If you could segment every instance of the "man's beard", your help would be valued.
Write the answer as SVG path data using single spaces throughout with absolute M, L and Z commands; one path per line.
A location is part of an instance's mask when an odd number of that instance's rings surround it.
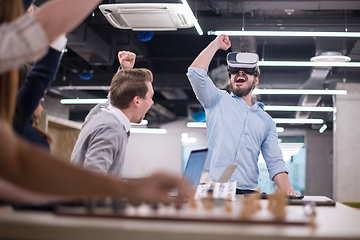
M 234 89 L 233 84 L 234 84 L 236 83 L 230 84 L 230 91 L 234 93 L 236 96 L 241 97 L 247 96 L 255 87 L 255 85 L 254 80 L 252 84 L 252 85 L 247 88 L 240 88 Z

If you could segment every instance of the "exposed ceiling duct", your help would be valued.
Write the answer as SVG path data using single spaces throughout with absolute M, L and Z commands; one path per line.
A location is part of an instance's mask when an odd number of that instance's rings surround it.
M 76 28 L 76 29 L 71 32 L 67 34 L 68 41 L 67 46 L 80 56 L 82 58 L 90 64 L 97 65 L 112 65 L 114 61 L 114 51 L 111 45 L 109 45 L 97 34 L 92 30 L 84 23 L 83 23 Z
M 172 120 L 176 119 L 176 115 L 168 110 L 164 107 L 161 105 L 157 103 L 155 103 L 150 109 L 147 114 L 154 117 L 160 117 L 160 119 L 167 120 Z
M 357 41 L 349 54 L 349 56 L 352 60 L 357 62 L 360 61 L 360 42 L 358 39 Z
M 180 88 L 173 88 L 175 89 L 161 90 L 160 93 L 168 100 L 184 100 L 188 99 L 188 97 L 186 93 Z
M 308 80 L 302 85 L 301 89 L 323 89 L 325 81 L 332 67 L 315 67 L 312 71 L 310 76 Z M 324 52 L 315 57 L 311 58 L 311 61 L 326 62 L 343 62 L 352 60 L 348 57 L 341 54 L 343 53 L 332 51 L 327 51 L 329 52 Z M 304 95 L 300 97 L 298 105 L 303 106 L 311 106 L 313 107 L 318 105 L 322 98 L 321 96 L 312 95 L 312 96 L 308 95 Z M 296 118 L 309 118 L 311 112 L 296 112 Z

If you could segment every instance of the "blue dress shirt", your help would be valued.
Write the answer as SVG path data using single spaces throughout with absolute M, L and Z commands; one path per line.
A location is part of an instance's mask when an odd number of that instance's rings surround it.
M 206 113 L 207 137 L 207 146 L 209 150 L 207 162 L 205 164 L 205 170 L 209 172 L 210 178 L 216 181 L 229 163 L 235 163 L 239 165 L 229 181 L 237 181 L 237 188 L 242 189 L 254 189 L 258 184 L 259 173 L 258 166 L 258 158 L 261 151 L 265 160 L 269 174 L 271 180 L 276 174 L 287 171 L 278 142 L 278 137 L 275 123 L 272 119 L 263 109 L 263 104 L 253 100 L 253 106 L 249 107 L 242 98 L 218 89 L 213 83 L 207 74 L 206 70 L 198 68 L 189 67 L 187 75 L 197 98 L 204 108 Z

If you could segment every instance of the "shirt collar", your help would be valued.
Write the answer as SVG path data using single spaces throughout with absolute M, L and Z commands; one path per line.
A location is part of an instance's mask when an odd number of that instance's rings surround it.
M 110 105 L 106 108 L 110 111 L 110 113 L 114 114 L 119 121 L 124 124 L 124 125 L 126 132 L 130 131 L 131 125 L 129 120 L 125 115 L 119 108 L 115 107 L 111 104 L 108 104 Z
M 259 109 L 264 110 L 264 104 L 260 102 L 256 101 L 252 99 L 251 100 L 251 101 L 253 105 L 251 108 L 256 109 L 261 108 Z M 229 94 L 234 98 L 238 98 L 240 99 L 246 104 L 244 99 L 240 97 L 239 97 L 232 92 Z
M 264 110 L 264 104 L 260 102 L 256 101 L 252 99 L 251 101 L 252 101 L 253 106 L 256 105 L 257 105 L 257 108 L 261 108 L 259 109 Z

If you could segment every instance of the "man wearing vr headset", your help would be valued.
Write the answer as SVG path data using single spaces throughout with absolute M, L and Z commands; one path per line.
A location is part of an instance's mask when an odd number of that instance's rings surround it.
M 278 143 L 278 137 L 274 121 L 263 109 L 264 105 L 252 99 L 252 91 L 259 82 L 260 71 L 258 65 L 258 55 L 253 53 L 240 53 L 232 52 L 227 55 L 227 60 L 229 75 L 230 94 L 226 91 L 217 89 L 207 74 L 209 65 L 218 49 L 227 50 L 231 45 L 228 35 L 220 35 L 214 40 L 198 55 L 189 68 L 187 75 L 197 98 L 204 108 L 206 113 L 207 135 L 207 146 L 209 150 L 209 157 L 204 168 L 212 180 L 216 181 L 229 163 L 239 164 L 229 181 L 237 181 L 237 193 L 252 193 L 258 184 L 259 173 L 258 166 L 258 158 L 261 151 L 266 162 L 270 178 L 275 182 L 280 191 L 289 195 L 300 195 L 291 188 L 286 167 Z

